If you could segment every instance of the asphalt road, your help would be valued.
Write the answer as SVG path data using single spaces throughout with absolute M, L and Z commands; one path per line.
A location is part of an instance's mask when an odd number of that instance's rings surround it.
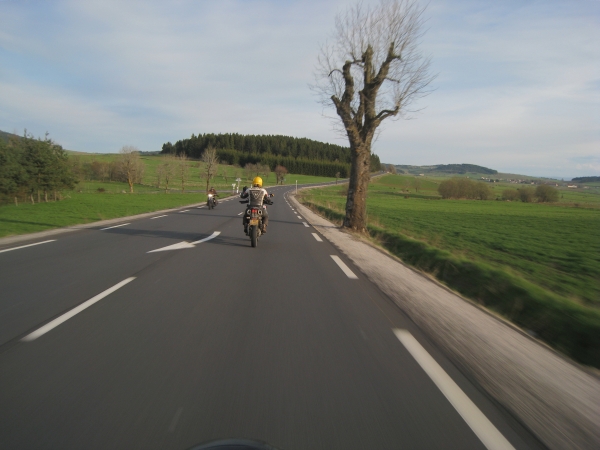
M 155 218 L 146 218 L 108 229 L 90 229 L 52 237 L 52 242 L 0 252 L 0 449 L 183 449 L 208 440 L 234 437 L 260 439 L 284 450 L 319 449 L 425 449 L 543 448 L 535 438 L 445 358 L 387 297 L 327 241 L 323 240 L 286 202 L 287 187 L 274 188 L 275 205 L 270 208 L 270 227 L 255 249 L 243 233 L 240 214 L 245 208 L 235 199 L 221 202 L 215 210 L 195 208 Z M 397 338 L 396 329 L 406 330 L 439 365 L 438 371 L 448 375 L 485 419 L 466 417 L 463 400 L 453 400 L 427 372 L 422 361 Z M 487 438 L 473 425 L 489 419 Z M 151 252 L 178 244 L 183 248 Z

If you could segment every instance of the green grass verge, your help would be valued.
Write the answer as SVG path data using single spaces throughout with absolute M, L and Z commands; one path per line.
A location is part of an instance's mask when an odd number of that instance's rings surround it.
M 408 187 L 397 193 L 398 185 L 407 182 L 399 177 L 385 177 L 370 184 L 368 202 L 369 232 L 381 245 L 410 265 L 433 275 L 453 289 L 533 332 L 547 343 L 578 361 L 591 366 L 600 367 L 600 311 L 598 305 L 600 262 L 600 214 L 597 209 L 566 208 L 549 205 L 487 201 L 451 201 L 435 200 L 435 192 L 421 188 L 418 193 Z M 302 202 L 330 219 L 341 223 L 345 201 L 340 187 L 313 189 L 301 195 Z
M 87 223 L 183 206 L 189 204 L 206 201 L 206 194 L 142 194 L 78 193 L 74 192 L 67 195 L 63 201 L 34 204 L 6 205 L 0 207 L 0 237 L 43 231 L 55 228 Z

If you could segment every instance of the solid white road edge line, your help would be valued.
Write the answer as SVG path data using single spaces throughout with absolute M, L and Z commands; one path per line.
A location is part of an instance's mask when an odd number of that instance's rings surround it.
M 48 241 L 44 241 L 26 245 L 21 246 L 7 249 L 1 250 L 0 249 L 0 253 L 6 252 L 10 251 L 24 248 L 34 246 L 51 242 L 55 242 L 57 240 L 46 240 Z
M 311 227 L 306 223 L 308 222 L 301 222 L 303 223 L 305 227 Z
M 122 224 L 114 226 L 108 227 L 101 229 L 99 230 L 101 231 L 124 226 L 131 224 L 129 223 L 124 223 L 126 224 Z
M 359 279 L 338 256 L 334 255 L 330 255 L 331 257 L 346 275 L 348 278 L 355 279 Z
M 149 219 L 155 219 L 165 217 L 167 217 L 167 215 L 161 215 L 159 216 L 152 217 Z
M 312 234 L 317 241 L 319 242 L 323 242 L 323 241 L 317 233 L 312 233 Z
M 189 212 L 189 210 L 183 210 L 181 211 L 178 212 L 181 213 Z
M 95 296 L 45 325 L 21 339 L 21 341 L 28 342 L 32 341 L 43 335 L 87 308 L 134 280 L 137 277 L 131 277 L 124 280 L 110 288 Z
M 508 441 L 495 427 L 443 369 L 429 354 L 412 335 L 409 331 L 401 329 L 394 329 L 394 333 L 400 341 L 432 380 L 481 441 L 488 450 L 514 450 L 514 448 Z

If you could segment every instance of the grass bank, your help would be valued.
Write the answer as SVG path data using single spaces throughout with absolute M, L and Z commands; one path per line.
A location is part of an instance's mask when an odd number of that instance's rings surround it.
M 453 289 L 496 312 L 531 332 L 555 348 L 584 364 L 600 367 L 600 223 L 600 210 L 594 209 L 569 208 L 550 205 L 486 201 L 449 201 L 436 199 L 434 181 L 430 187 L 422 179 L 419 192 L 398 186 L 407 182 L 398 176 L 387 176 L 371 183 L 368 197 L 369 232 L 372 238 L 408 264 L 433 275 Z M 342 220 L 345 200 L 340 187 L 309 190 L 300 197 L 303 203 L 334 221 Z

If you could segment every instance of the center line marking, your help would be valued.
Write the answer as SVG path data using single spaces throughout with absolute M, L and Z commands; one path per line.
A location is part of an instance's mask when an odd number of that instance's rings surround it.
M 334 255 L 330 255 L 331 257 L 342 270 L 346 275 L 348 278 L 355 279 L 359 279 L 338 256 Z
M 323 242 L 319 235 L 316 233 L 312 233 L 312 234 L 317 241 L 319 242 Z
M 131 223 L 127 223 L 123 224 L 117 225 L 109 227 L 107 227 L 99 230 L 101 231 L 124 226 L 128 225 Z
M 57 240 L 46 240 L 48 241 L 44 241 L 36 243 L 25 245 L 8 249 L 0 250 L 0 253 L 6 252 L 10 251 L 24 248 L 34 246 L 51 242 L 55 242 Z
M 243 211 L 239 213 L 238 216 L 243 214 L 244 212 Z
M 97 295 L 55 319 L 26 336 L 21 339 L 22 341 L 29 342 L 34 340 L 50 331 L 56 327 L 97 302 L 134 280 L 137 277 L 130 277 Z
M 179 211 L 179 213 L 184 213 L 190 211 L 188 210 L 181 210 L 183 211 Z
M 302 219 L 302 217 L 300 216 L 296 216 L 300 219 Z
M 495 427 L 436 361 L 421 345 L 408 330 L 394 329 L 394 333 L 416 361 L 436 385 L 485 446 L 488 450 L 515 450 L 509 442 Z
M 306 223 L 308 222 L 302 222 L 305 227 L 311 227 Z
M 151 219 L 155 219 L 165 217 L 167 217 L 167 215 L 161 215 L 159 216 L 151 217 Z

